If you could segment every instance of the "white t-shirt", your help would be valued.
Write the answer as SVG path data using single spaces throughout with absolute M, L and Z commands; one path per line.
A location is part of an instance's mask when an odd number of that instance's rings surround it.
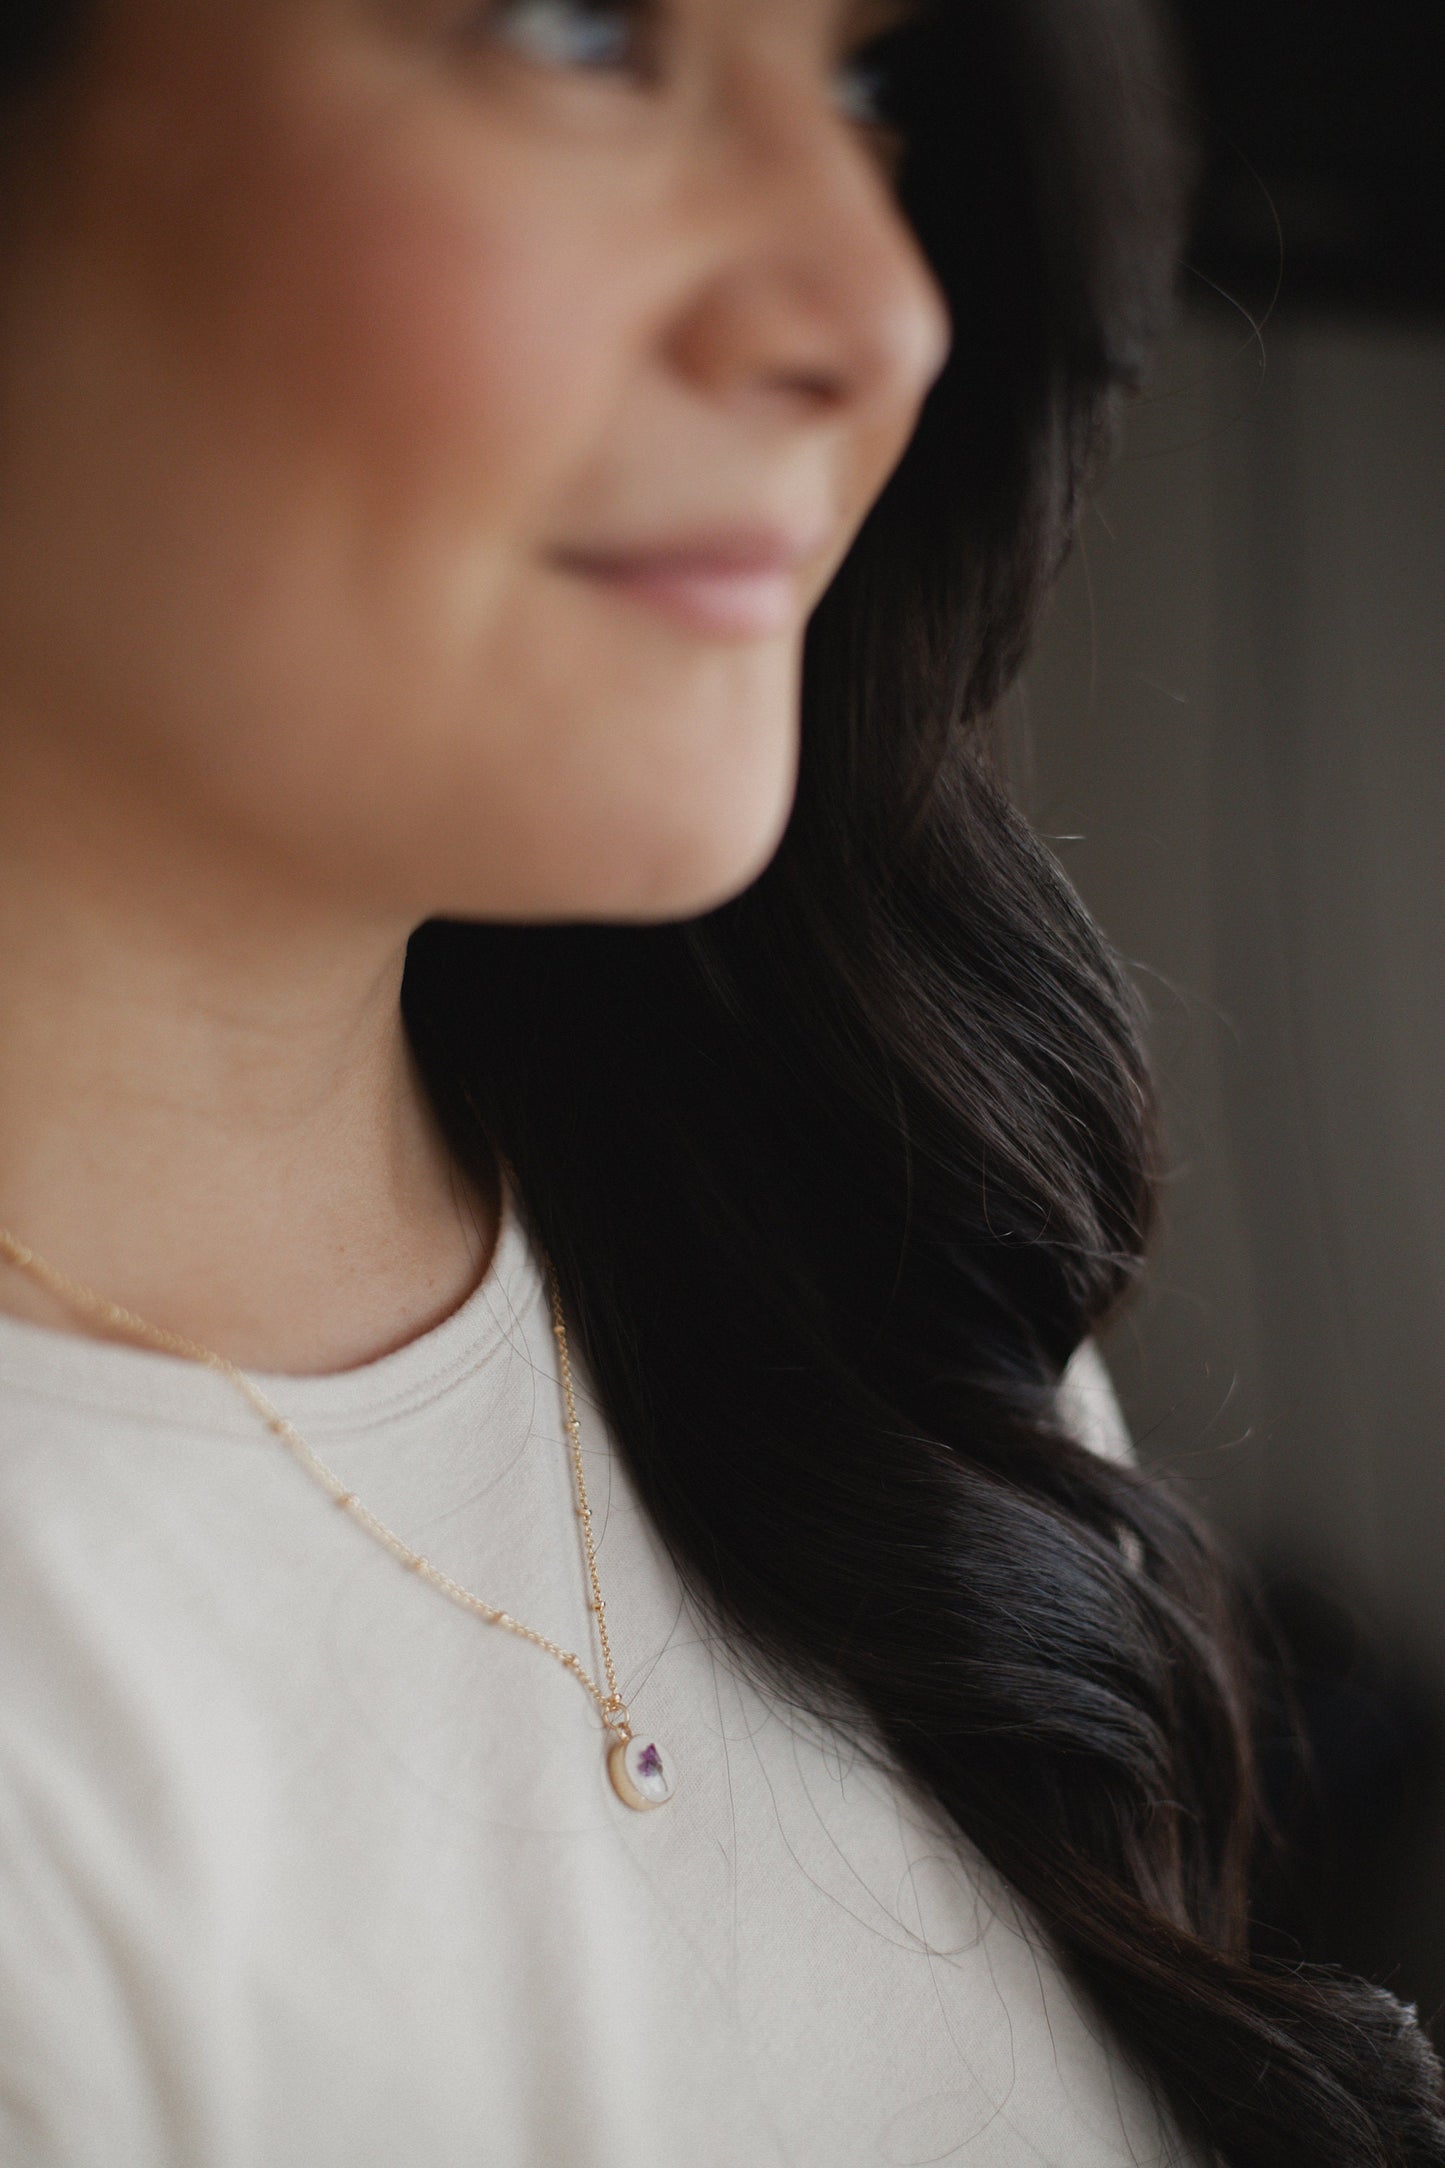
M 872 2168 L 961 2161 L 973 2168 L 1140 2168 L 1181 2157 L 1102 2023 L 1067 1984 L 1013 1899 L 906 1787 L 746 1679 L 688 1605 L 578 1371 L 579 1405 L 614 1651 L 635 1722 L 671 1750 L 678 1795 L 655 1813 L 632 1813 L 609 1788 L 597 1709 L 555 1660 L 450 1605 L 338 1511 L 225 1381 L 183 1361 L 0 1318 L 0 2158 L 8 2168 Z M 400 1351 L 340 1375 L 259 1381 L 363 1502 L 465 1585 L 588 1659 L 594 1654 L 545 1281 L 522 1215 L 510 1199 L 488 1279 L 453 1317 Z

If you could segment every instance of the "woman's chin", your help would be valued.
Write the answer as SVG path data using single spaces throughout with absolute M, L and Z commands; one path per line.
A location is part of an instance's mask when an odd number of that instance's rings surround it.
M 698 917 L 737 898 L 763 873 L 776 854 L 791 816 L 794 792 L 790 788 L 768 807 L 749 809 L 753 817 L 718 826 L 716 819 L 639 852 L 631 868 L 623 869 L 624 882 L 632 891 L 615 911 L 599 909 L 596 915 L 660 922 Z
M 509 900 L 463 883 L 451 905 L 435 904 L 426 915 L 488 921 L 547 923 L 579 922 L 659 924 L 698 917 L 735 899 L 761 875 L 776 854 L 791 813 L 792 791 L 758 818 L 719 825 L 715 816 L 682 829 L 669 822 L 666 834 L 640 829 L 621 841 L 614 830 L 590 853 L 581 842 L 561 864 L 539 850 L 522 880 L 507 884 Z

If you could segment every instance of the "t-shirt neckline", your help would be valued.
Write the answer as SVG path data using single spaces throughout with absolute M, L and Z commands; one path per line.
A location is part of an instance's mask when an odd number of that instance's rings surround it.
M 471 1374 L 520 1337 L 520 1319 L 543 1292 L 544 1272 L 521 1200 L 505 1168 L 501 1169 L 499 1229 L 487 1270 L 476 1286 L 446 1318 L 389 1352 L 335 1372 L 297 1374 L 246 1370 L 247 1377 L 302 1430 L 319 1434 L 374 1425 L 434 1400 L 452 1381 Z M 236 1434 L 255 1431 L 258 1416 L 228 1379 L 184 1358 L 131 1344 L 78 1335 L 0 1312 L 0 1386 L 145 1416 L 152 1421 L 194 1423 Z

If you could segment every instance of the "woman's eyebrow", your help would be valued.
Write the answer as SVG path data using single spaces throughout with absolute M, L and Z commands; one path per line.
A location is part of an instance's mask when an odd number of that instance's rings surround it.
M 921 18 L 928 10 L 930 0 L 844 0 L 838 11 L 841 36 L 851 46 L 862 45 L 907 26 Z

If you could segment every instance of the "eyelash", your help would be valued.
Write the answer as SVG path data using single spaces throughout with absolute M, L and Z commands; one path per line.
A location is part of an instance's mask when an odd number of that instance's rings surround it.
M 542 67 L 649 79 L 656 74 L 657 24 L 654 0 L 488 0 L 483 9 L 469 10 L 463 30 L 466 41 L 499 44 Z M 864 131 L 886 134 L 892 125 L 887 107 L 886 37 L 873 39 L 839 65 L 837 108 L 844 118 Z M 581 49 L 566 47 L 569 28 L 582 34 Z

